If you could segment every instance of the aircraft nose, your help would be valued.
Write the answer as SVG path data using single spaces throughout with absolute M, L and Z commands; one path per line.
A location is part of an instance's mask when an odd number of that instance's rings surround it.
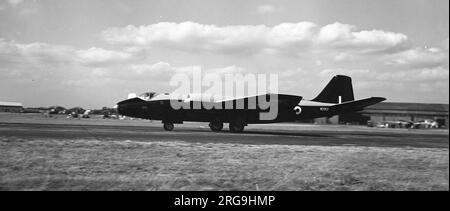
M 128 103 L 129 104 L 126 100 L 124 101 L 122 101 L 118 103 L 117 103 L 116 107 L 117 105 L 117 111 L 119 115 L 126 115 L 127 113 L 127 107 L 129 107 Z
M 118 104 L 114 107 L 116 107 L 118 114 L 123 115 L 121 114 L 122 112 L 122 107 Z
M 117 111 L 119 115 L 126 115 L 126 110 L 127 104 L 125 103 L 120 102 L 116 105 L 117 107 Z
M 131 98 L 133 99 L 128 99 L 117 103 L 117 108 L 118 114 L 125 116 L 134 116 L 138 114 L 139 109 L 140 105 L 142 102 L 142 100 L 138 98 Z

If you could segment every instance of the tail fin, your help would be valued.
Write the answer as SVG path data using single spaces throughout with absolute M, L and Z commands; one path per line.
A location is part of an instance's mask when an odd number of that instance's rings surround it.
M 341 103 L 345 102 L 352 101 L 354 100 L 354 96 L 352 84 L 351 79 L 350 77 L 342 75 L 337 75 L 332 78 L 332 79 L 317 97 L 312 100 L 313 101 L 327 103 Z

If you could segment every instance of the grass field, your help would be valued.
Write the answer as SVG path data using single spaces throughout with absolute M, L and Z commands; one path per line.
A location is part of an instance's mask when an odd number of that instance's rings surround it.
M 449 148 L 391 148 L 343 146 L 314 146 L 254 145 L 215 143 L 191 143 L 174 141 L 168 142 L 140 142 L 127 140 L 121 141 L 102 141 L 94 139 L 67 140 L 49 139 L 26 139 L 18 137 L 4 137 L 0 136 L 0 190 L 7 190 L 445 190 L 449 191 Z

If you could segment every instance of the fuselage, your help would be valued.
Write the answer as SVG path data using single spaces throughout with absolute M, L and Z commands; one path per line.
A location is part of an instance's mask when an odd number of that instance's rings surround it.
M 335 115 L 331 107 L 337 104 L 314 102 L 315 101 L 300 100 L 303 98 L 297 95 L 298 103 L 293 98 L 293 102 L 285 103 L 279 102 L 276 117 L 272 119 L 260 119 L 260 112 L 268 112 L 269 109 L 260 109 L 257 104 L 252 110 L 248 107 L 237 108 L 235 103 L 233 108 L 226 108 L 225 102 L 228 100 L 216 101 L 206 100 L 197 98 L 183 99 L 172 98 L 172 96 L 167 94 L 163 94 L 150 99 L 145 99 L 138 97 L 126 100 L 118 103 L 118 108 L 119 114 L 131 117 L 155 120 L 160 120 L 164 121 L 168 119 L 175 123 L 180 123 L 184 121 L 210 122 L 212 118 L 219 117 L 226 123 L 230 122 L 233 116 L 240 115 L 245 115 L 245 120 L 247 124 L 257 124 L 281 122 L 285 122 L 310 119 L 322 117 L 327 117 Z M 176 102 L 186 105 L 186 108 L 173 108 L 172 103 Z M 199 105 L 195 109 L 195 104 Z

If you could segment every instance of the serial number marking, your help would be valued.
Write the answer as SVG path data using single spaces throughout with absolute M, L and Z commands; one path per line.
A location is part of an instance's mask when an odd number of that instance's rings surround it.
M 320 110 L 321 111 L 325 111 L 323 112 L 329 111 L 329 108 L 325 107 L 321 107 Z

